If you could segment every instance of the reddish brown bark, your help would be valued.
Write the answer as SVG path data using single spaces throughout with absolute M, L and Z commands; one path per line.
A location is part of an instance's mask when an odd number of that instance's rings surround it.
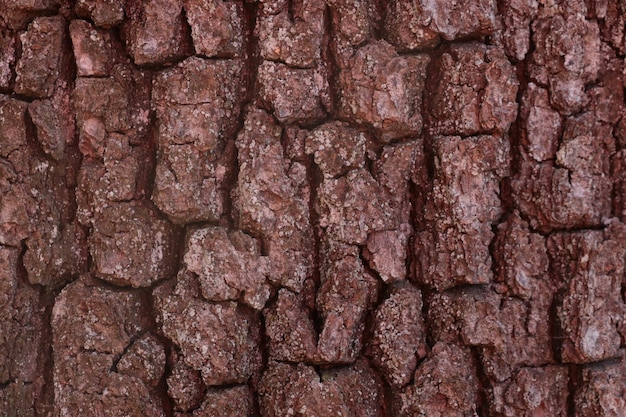
M 592 0 L 431 0 L 0 0 L 0 416 L 261 416 L 344 417 L 407 416 L 626 416 L 626 214 L 625 11 L 623 2 Z

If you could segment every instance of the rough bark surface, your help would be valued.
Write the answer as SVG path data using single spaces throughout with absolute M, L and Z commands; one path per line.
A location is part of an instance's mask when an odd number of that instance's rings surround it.
M 625 3 L 617 0 L 0 0 L 0 417 L 165 417 L 258 416 L 264 417 L 521 416 L 625 417 L 626 413 L 626 219 Z

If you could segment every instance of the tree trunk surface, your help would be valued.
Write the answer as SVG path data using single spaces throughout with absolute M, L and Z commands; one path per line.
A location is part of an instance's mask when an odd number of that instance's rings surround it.
M 626 220 L 625 3 L 619 0 L 0 0 L 0 416 L 205 417 L 209 416 L 316 417 L 626 416 Z

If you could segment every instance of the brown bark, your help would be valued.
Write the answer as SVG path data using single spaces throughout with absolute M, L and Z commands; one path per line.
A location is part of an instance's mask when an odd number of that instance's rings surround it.
M 626 416 L 626 218 L 625 5 L 618 0 L 433 0 L 0 0 L 0 416 L 177 416 L 349 417 L 402 416 Z

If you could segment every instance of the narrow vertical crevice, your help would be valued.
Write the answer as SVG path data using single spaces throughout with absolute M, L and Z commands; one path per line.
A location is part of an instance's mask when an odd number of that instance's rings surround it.
M 521 62 L 516 64 L 516 77 L 519 83 L 516 101 L 518 105 L 517 117 L 511 125 L 508 135 L 510 146 L 510 169 L 508 181 L 521 175 L 522 165 L 522 137 L 524 133 L 524 116 L 522 106 L 524 96 L 528 88 L 529 80 L 527 74 L 525 63 Z
M 257 85 L 257 74 L 261 59 L 258 46 L 258 38 L 255 34 L 256 22 L 259 4 L 246 2 L 243 6 L 244 36 L 244 46 L 242 51 L 241 94 L 241 102 L 235 126 L 225 139 L 231 165 L 228 176 L 223 182 L 224 196 L 224 210 L 226 221 L 229 227 L 233 229 L 239 228 L 239 223 L 236 217 L 236 207 L 234 207 L 233 195 L 238 186 L 239 173 L 238 150 L 236 144 L 237 137 L 243 130 L 248 107 L 255 101 Z
M 557 362 L 562 362 L 562 347 L 566 336 L 565 335 L 562 329 L 558 313 L 559 306 L 561 305 L 565 293 L 565 289 L 561 289 L 556 292 L 554 296 L 548 312 L 548 319 L 549 321 L 548 326 L 550 337 L 553 356 Z
M 583 375 L 582 377 L 583 370 L 581 365 L 573 364 L 568 365 L 568 392 L 566 404 L 567 404 L 567 416 L 577 416 L 578 414 L 576 411 L 576 393 L 578 389 L 582 386 L 583 382 Z
M 40 351 L 43 358 L 43 369 L 42 376 L 43 382 L 40 396 L 36 402 L 36 417 L 50 416 L 54 408 L 54 400 L 55 396 L 54 387 L 54 357 L 53 340 L 52 311 L 57 293 L 42 287 L 41 292 L 40 299 L 44 307 L 43 312 L 43 330 L 41 347 Z
M 35 317 L 29 317 L 35 325 L 40 324 L 39 346 L 30 347 L 37 350 L 37 368 L 41 373 L 39 380 L 31 381 L 19 381 L 24 383 L 33 384 L 34 389 L 38 391 L 34 392 L 34 410 L 37 417 L 50 415 L 54 407 L 54 359 L 53 342 L 52 311 L 56 296 L 61 291 L 43 286 L 30 284 L 27 271 L 24 265 L 24 256 L 27 250 L 26 245 L 22 244 L 17 264 L 17 286 L 34 288 L 37 292 L 36 305 L 21 305 L 20 308 L 30 308 L 32 312 L 40 315 L 39 320 Z M 16 352 L 21 355 L 26 352 Z M 29 300 L 27 298 L 21 302 Z
M 376 292 L 376 299 L 365 313 L 363 319 L 364 324 L 362 334 L 362 351 L 360 355 L 362 355 L 370 357 L 370 352 L 368 352 L 373 335 L 375 326 L 375 315 L 380 305 L 389 297 L 392 286 L 384 284 L 377 271 L 371 268 L 367 260 L 364 255 L 364 248 L 361 247 L 359 251 L 360 262 L 362 263 L 365 273 L 377 279 L 376 280 L 377 285 Z
M 259 348 L 261 352 L 262 362 L 262 366 L 257 375 L 250 378 L 247 384 L 252 393 L 253 401 L 253 417 L 261 416 L 259 393 L 258 388 L 259 382 L 264 372 L 268 367 L 270 354 L 269 343 L 269 337 L 267 336 L 266 329 L 265 316 L 261 311 L 254 313 L 258 315 L 259 323 Z M 266 307 L 272 305 L 276 302 L 276 295 L 266 303 Z
M 13 62 L 9 66 L 11 73 L 11 78 L 9 84 L 9 90 L 7 93 L 14 96 L 13 90 L 14 91 L 16 85 L 17 73 L 17 66 L 23 54 L 23 49 L 20 37 L 20 31 L 8 29 L 12 35 L 14 39 L 15 50 L 14 54 L 14 58 Z
M 548 250 L 549 265 L 548 266 L 548 279 L 553 283 L 554 291 L 548 311 L 548 328 L 553 356 L 554 360 L 558 363 L 562 363 L 562 349 L 566 336 L 562 327 L 559 315 L 559 309 L 563 302 L 566 292 L 566 283 L 564 280 L 568 278 L 561 276 L 558 270 L 558 264 L 565 260 L 554 259 L 556 255 L 552 250 Z M 550 248 L 550 242 L 547 240 L 548 248 Z
M 479 417 L 491 417 L 490 406 L 490 391 L 491 385 L 488 377 L 484 371 L 480 354 L 480 347 L 472 346 L 471 350 L 475 365 L 478 386 L 476 407 L 477 406 L 476 412 Z
M 428 202 L 432 197 L 432 190 L 436 167 L 434 144 L 434 137 L 432 133 L 433 120 L 432 107 L 439 83 L 442 75 L 441 70 L 441 57 L 448 47 L 444 44 L 433 50 L 429 54 L 431 60 L 426 69 L 426 78 L 424 84 L 425 88 L 422 95 L 422 112 L 423 126 L 422 130 L 423 162 L 425 166 L 425 183 L 418 183 L 413 180 L 410 184 L 410 196 L 412 203 L 412 226 L 414 230 L 414 234 L 410 240 L 407 261 L 410 265 L 408 278 L 420 289 L 422 296 L 422 313 L 427 344 L 431 349 L 437 341 L 434 336 L 433 323 L 430 319 L 430 302 L 437 291 L 423 284 L 423 273 L 417 241 L 421 232 L 428 230 L 428 221 L 425 217 L 425 212 Z
M 310 188 L 310 196 L 308 204 L 310 225 L 313 237 L 313 256 L 310 276 L 306 280 L 310 283 L 304 287 L 309 291 L 303 295 L 305 296 L 304 304 L 312 314 L 312 319 L 318 338 L 323 329 L 324 320 L 316 307 L 316 295 L 322 283 L 322 236 L 324 232 L 319 224 L 319 215 L 317 208 L 318 193 L 323 182 L 323 174 L 319 167 L 315 164 L 313 156 L 309 156 L 307 163 L 307 178 Z
M 328 4 L 325 8 L 323 17 L 324 21 L 324 35 L 322 41 L 321 57 L 322 61 L 321 65 L 325 65 L 328 76 L 328 87 L 330 92 L 331 102 L 331 108 L 327 110 L 329 119 L 336 119 L 338 115 L 338 111 L 340 104 L 340 87 L 339 83 L 341 70 L 336 59 L 335 54 L 337 46 L 333 44 L 337 41 L 334 32 L 332 17 L 332 12 Z
M 373 9 L 372 24 L 373 36 L 375 40 L 385 39 L 385 34 L 386 36 L 384 25 L 386 18 L 387 8 L 386 6 L 389 2 L 386 0 L 371 0 L 371 5 Z
M 10 94 L 13 90 L 15 82 L 15 75 L 16 77 L 15 68 L 18 57 L 17 51 L 20 46 L 21 48 L 18 33 L 11 30 L 3 20 L 3 16 L 0 16 L 0 42 L 4 43 L 4 39 L 11 39 L 11 42 L 14 48 L 13 54 L 13 59 L 8 61 L 4 61 L 5 64 L 8 64 L 5 69 L 8 70 L 9 75 L 8 84 L 6 86 L 0 86 L 0 94 Z M 0 58 L 4 58 L 1 54 Z M 4 53 L 7 53 L 5 49 Z
M 291 22 L 295 22 L 295 18 L 296 18 L 294 7 L 295 7 L 294 2 L 296 1 L 292 0 L 286 0 L 287 4 L 287 11 L 290 21 Z
M 441 81 L 443 74 L 441 70 L 441 59 L 444 53 L 448 52 L 449 48 L 449 44 L 442 44 L 430 51 L 429 55 L 431 60 L 426 69 L 426 78 L 424 83 L 425 89 L 422 96 L 422 106 L 423 124 L 422 135 L 424 146 L 424 151 L 428 172 L 428 181 L 431 185 L 435 172 L 434 145 L 435 135 L 432 129 L 436 122 L 433 119 L 433 106 L 434 105 L 438 87 Z
M 153 293 L 154 287 L 143 290 L 141 292 L 144 305 L 146 305 L 147 315 L 150 324 L 147 330 L 151 332 L 159 341 L 163 347 L 165 352 L 165 360 L 163 373 L 157 385 L 152 389 L 160 400 L 165 417 L 174 417 L 174 406 L 173 401 L 168 394 L 167 378 L 171 375 L 172 371 L 170 364 L 170 359 L 175 348 L 171 340 L 164 336 L 160 330 L 156 319 L 159 313 L 156 308 Z
M 436 292 L 433 290 L 425 286 L 418 286 L 422 294 L 422 311 L 421 311 L 424 322 L 425 341 L 429 349 L 432 349 L 433 347 L 438 341 L 436 337 L 433 320 L 430 319 L 431 302 Z
M 244 41 L 245 45 L 243 53 L 245 58 L 245 78 L 244 85 L 246 93 L 242 105 L 242 116 L 245 109 L 255 98 L 257 89 L 257 73 L 262 60 L 259 48 L 259 39 L 256 33 L 257 20 L 257 16 L 259 12 L 260 5 L 255 2 L 245 2 L 243 6 L 243 16 L 245 24 L 244 37 Z M 243 120 L 241 120 L 241 126 L 243 126 Z
M 611 156 L 610 161 L 611 166 L 610 171 L 611 176 L 613 179 L 611 186 L 611 217 L 621 219 L 619 220 L 624 221 L 622 213 L 623 213 L 625 201 L 623 193 L 624 187 L 624 183 L 623 181 L 625 172 L 624 171 L 625 167 L 623 162 L 618 162 L 618 158 L 620 158 L 619 150 Z
M 224 206 L 227 219 L 230 228 L 235 229 L 241 228 L 237 217 L 237 209 L 234 205 L 233 197 L 239 183 L 239 173 L 240 167 L 238 157 L 238 149 L 236 145 L 237 136 L 243 131 L 247 112 L 250 106 L 252 106 L 257 98 L 258 83 L 257 76 L 259 67 L 262 61 L 259 48 L 259 40 L 256 32 L 257 18 L 261 5 L 256 2 L 244 2 L 243 7 L 244 35 L 244 45 L 242 53 L 243 64 L 242 77 L 242 98 L 236 125 L 234 130 L 227 140 L 231 141 L 232 151 L 232 168 L 229 178 L 225 179 L 226 198 Z M 269 357 L 269 339 L 266 333 L 265 315 L 260 311 L 251 311 L 250 313 L 257 317 L 259 328 L 259 349 L 261 353 L 262 366 L 258 373 L 249 379 L 248 385 L 252 393 L 252 416 L 256 417 L 261 415 L 258 390 L 258 383 L 268 365 Z M 257 237 L 263 255 L 267 255 L 268 250 L 264 239 Z M 266 306 L 272 305 L 276 300 L 277 294 L 275 291 L 267 302 Z
M 193 55 L 195 51 L 195 48 L 192 35 L 192 28 L 188 20 L 187 15 L 186 7 L 182 7 L 181 12 L 181 19 L 183 27 L 182 40 L 182 48 L 184 52 L 183 56 L 180 58 L 184 60 L 189 55 Z
M 137 181 L 137 189 L 134 198 L 139 199 L 151 200 L 155 188 L 157 161 L 159 157 L 158 136 L 158 121 L 154 111 L 150 109 L 150 120 L 146 132 L 141 140 L 139 146 L 143 148 L 145 158 L 142 162 L 142 169 L 139 173 Z
M 80 170 L 82 163 L 83 157 L 79 149 L 79 142 L 80 134 L 76 119 L 76 113 L 74 103 L 74 94 L 77 78 L 78 80 L 78 70 L 68 28 L 67 31 L 67 48 L 68 50 L 67 57 L 71 75 L 66 81 L 67 106 L 71 114 L 71 122 L 73 136 L 70 141 L 65 143 L 64 167 L 66 183 L 68 188 L 71 214 L 70 221 L 77 221 L 76 217 L 78 209 L 78 204 L 76 195 Z

